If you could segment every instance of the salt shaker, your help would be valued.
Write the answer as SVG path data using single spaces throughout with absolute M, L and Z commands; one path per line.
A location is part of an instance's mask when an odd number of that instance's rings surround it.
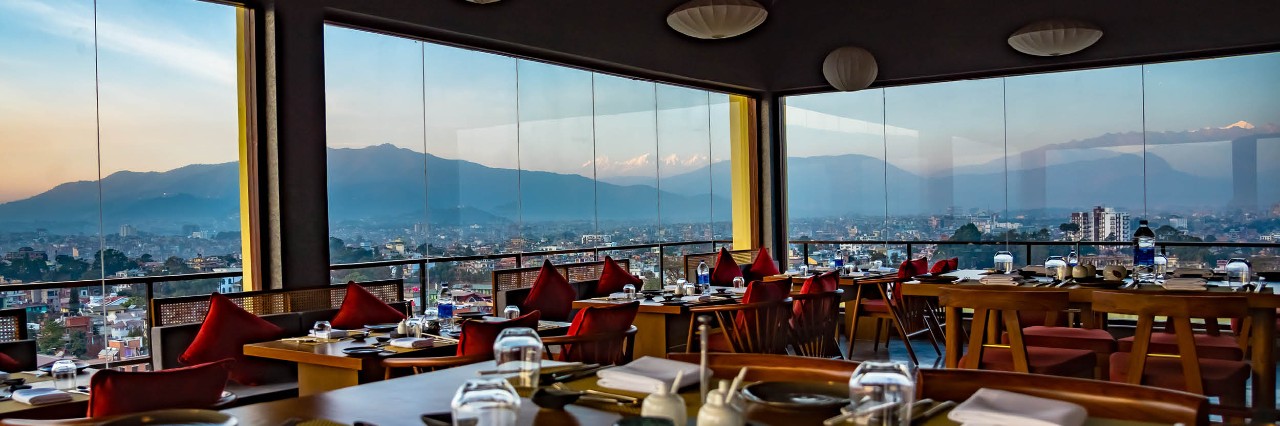
M 714 398 L 708 398 L 708 403 L 700 408 L 697 418 L 697 426 L 743 426 L 744 422 L 742 414 L 731 406 L 726 404 L 721 396 L 717 395 Z
M 641 409 L 641 415 L 647 417 L 669 418 L 675 425 L 687 425 L 687 410 L 684 399 L 677 393 L 670 390 L 665 386 L 661 386 L 659 391 L 651 394 L 644 399 Z

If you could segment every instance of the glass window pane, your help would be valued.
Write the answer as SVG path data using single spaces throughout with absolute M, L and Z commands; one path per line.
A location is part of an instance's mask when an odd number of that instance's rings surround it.
M 657 125 L 660 190 L 660 212 L 662 227 L 661 241 L 691 241 L 706 240 L 710 238 L 711 203 L 712 187 L 710 167 L 710 121 L 707 92 L 668 85 L 658 85 L 656 94 L 657 108 Z
M 732 187 L 731 116 L 735 105 L 730 103 L 730 95 L 718 93 L 710 93 L 710 101 L 709 110 L 711 122 L 711 157 L 710 161 L 712 190 L 711 188 L 712 230 L 714 240 L 729 241 L 733 239 L 732 218 Z
M 599 225 L 598 235 L 590 238 L 583 236 L 582 246 L 587 247 L 649 243 L 657 240 L 658 212 L 657 148 L 654 83 L 594 73 L 595 147 Z

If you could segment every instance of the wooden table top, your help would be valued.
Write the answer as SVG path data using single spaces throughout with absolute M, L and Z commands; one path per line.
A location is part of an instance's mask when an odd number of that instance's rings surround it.
M 1011 287 L 1016 286 L 985 286 L 978 281 L 984 274 L 985 270 L 957 270 L 943 275 L 959 277 L 961 281 L 949 284 L 929 283 L 922 283 L 918 281 L 908 281 L 902 287 L 902 294 L 906 296 L 936 296 L 940 294 L 942 288 L 951 287 L 984 287 L 988 288 Z M 1280 308 L 1280 295 L 1273 293 L 1270 287 L 1263 293 L 1238 293 L 1219 282 L 1209 282 L 1209 288 L 1204 291 L 1177 291 L 1178 294 L 1200 294 L 1220 296 L 1227 295 L 1234 295 L 1245 296 L 1251 308 Z M 1114 290 L 1114 287 L 1109 287 L 1089 285 L 1070 285 L 1063 287 L 1037 287 L 1027 284 L 1015 287 L 1021 289 L 1068 291 L 1072 302 L 1090 302 L 1092 298 L 1092 292 L 1099 290 Z M 1169 291 L 1158 285 L 1152 284 L 1143 284 L 1136 288 L 1126 288 L 1122 290 L 1162 292 Z
M 70 413 L 74 416 L 83 416 L 87 411 L 88 395 L 77 393 L 70 393 L 72 397 L 71 401 L 59 403 L 34 406 L 15 401 L 11 399 L 0 401 L 0 418 L 15 417 L 47 417 L 43 413 L 57 414 L 53 413 Z M 10 373 L 10 378 L 22 378 L 34 388 L 51 388 L 55 386 L 51 375 L 46 374 L 38 376 L 29 372 Z M 88 385 L 89 379 L 97 370 L 93 369 L 86 369 L 85 371 L 77 375 L 77 385 Z M 7 389 L 3 394 L 8 395 Z
M 648 313 L 657 314 L 676 315 L 688 313 L 689 308 L 694 307 L 736 303 L 740 298 L 727 297 L 721 294 L 712 295 L 710 302 L 692 302 L 676 304 L 665 304 L 649 300 L 641 300 L 638 313 Z M 601 298 L 590 299 L 579 300 L 573 301 L 573 308 L 578 309 L 594 306 L 601 307 L 631 302 L 628 300 Z

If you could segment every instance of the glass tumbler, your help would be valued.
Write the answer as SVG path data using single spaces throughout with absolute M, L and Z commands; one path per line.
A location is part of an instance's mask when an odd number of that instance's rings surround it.
M 1013 263 L 1014 261 L 1012 253 L 1008 251 L 998 251 L 994 258 L 994 268 L 997 272 L 1004 273 L 1011 273 L 1013 270 Z
M 507 305 L 503 311 L 503 317 L 508 320 L 517 318 L 522 315 L 519 307 L 515 305 Z
M 1244 287 L 1250 284 L 1251 270 L 1249 262 L 1242 258 L 1231 258 L 1225 268 L 1228 285 L 1236 289 Z
M 882 426 L 911 426 L 912 406 L 915 401 L 916 375 L 915 368 L 909 364 L 901 362 L 864 361 L 854 372 L 849 381 L 850 399 L 859 424 Z
M 315 337 L 323 337 L 327 338 L 331 331 L 332 331 L 332 327 L 329 321 L 317 321 L 313 324 L 312 335 Z
M 635 285 L 631 284 L 627 284 L 623 286 L 623 293 L 626 300 L 634 300 L 636 297 L 636 289 Z
M 77 364 L 72 360 L 63 359 L 55 361 L 51 367 L 51 373 L 55 383 L 56 388 L 62 390 L 73 390 L 77 388 L 76 379 Z
M 738 289 L 746 287 L 745 283 L 745 279 L 742 277 L 734 277 L 732 281 L 732 284 L 733 288 Z
M 516 388 L 533 389 L 538 387 L 541 360 L 543 353 L 543 343 L 534 329 L 525 327 L 514 327 L 503 330 L 499 335 L 494 344 L 494 350 L 497 374 L 514 374 L 512 381 Z
M 498 378 L 481 378 L 467 380 L 456 392 L 451 402 L 453 425 L 484 426 L 504 426 L 516 424 L 521 400 L 516 391 L 508 381 Z

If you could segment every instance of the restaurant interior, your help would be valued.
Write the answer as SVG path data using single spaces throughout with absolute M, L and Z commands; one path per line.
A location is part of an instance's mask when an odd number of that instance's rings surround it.
M 1280 191 L 1280 110 L 1280 3 L 1127 1 L 968 2 L 789 0 L 17 0 L 0 3 L 0 117 L 0 181 L 0 227 L 0 425 L 949 425 L 1143 425 L 1273 424 L 1277 421 L 1276 330 L 1280 322 Z

